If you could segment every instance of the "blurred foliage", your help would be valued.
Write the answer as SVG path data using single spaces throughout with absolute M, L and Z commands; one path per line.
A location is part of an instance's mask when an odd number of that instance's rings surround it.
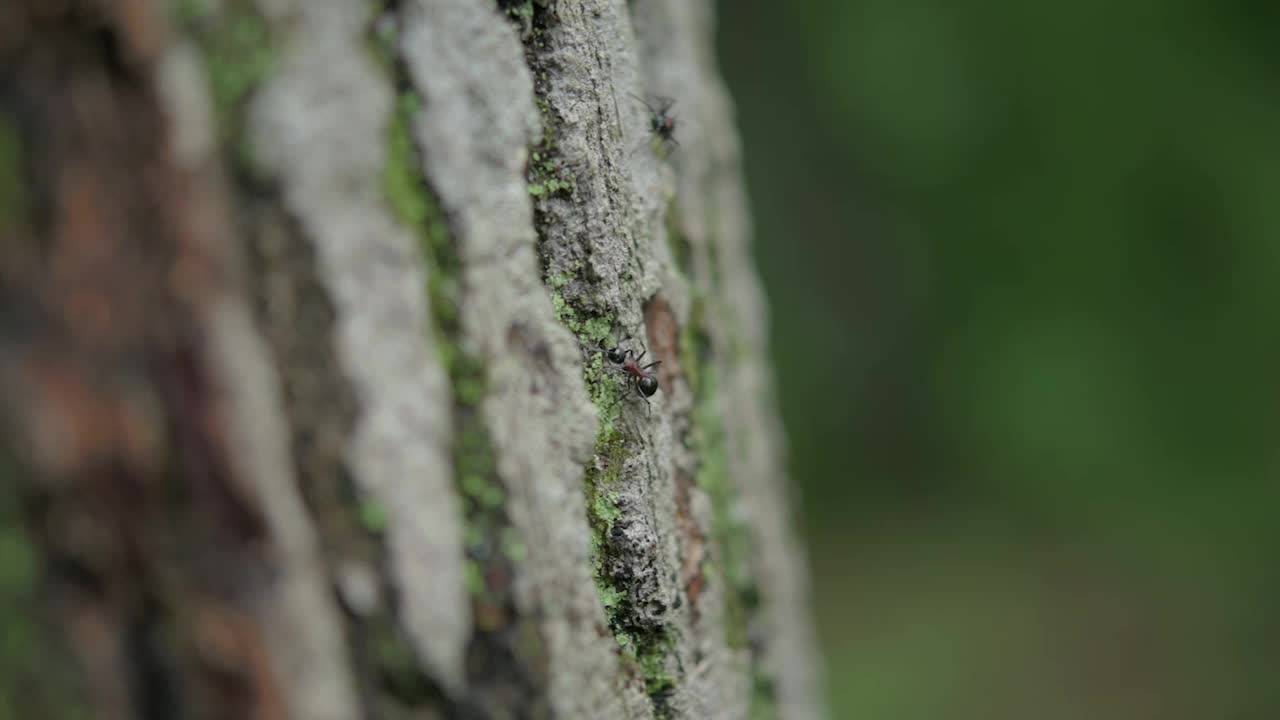
M 1280 717 L 1280 697 L 1268 672 L 1280 658 L 1280 569 L 1275 562 L 1280 484 L 1280 110 L 1280 4 L 1255 0 L 1028 3 L 1000 0 L 957 5 L 936 0 L 743 0 L 720 3 L 720 53 L 738 109 L 756 218 L 758 261 L 773 303 L 772 333 L 794 470 L 801 483 L 836 718 L 1039 717 Z

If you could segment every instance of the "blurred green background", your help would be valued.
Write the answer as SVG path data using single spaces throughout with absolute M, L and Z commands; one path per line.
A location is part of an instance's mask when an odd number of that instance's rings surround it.
M 866 720 L 961 718 L 1243 719 L 1280 717 L 1280 483 L 1280 3 L 1262 0 L 1027 3 L 1005 0 L 957 4 L 933 0 L 721 1 L 720 58 L 737 104 L 756 223 L 758 261 L 773 305 L 772 342 L 812 563 L 833 717 Z

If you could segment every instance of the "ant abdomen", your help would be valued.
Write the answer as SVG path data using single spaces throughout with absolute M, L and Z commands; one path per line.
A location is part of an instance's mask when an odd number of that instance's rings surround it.
M 650 397 L 655 394 L 659 386 L 657 379 L 652 375 L 648 375 L 637 380 L 637 386 L 641 393 L 646 397 Z

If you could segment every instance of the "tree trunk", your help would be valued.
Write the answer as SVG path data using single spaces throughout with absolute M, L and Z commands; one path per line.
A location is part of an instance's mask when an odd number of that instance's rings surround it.
M 0 495 L 1 717 L 204 718 L 814 718 L 822 716 L 803 558 L 790 528 L 783 451 L 766 356 L 765 305 L 750 261 L 747 211 L 730 104 L 714 67 L 709 0 L 549 0 L 487 3 L 470 0 L 8 0 L 0 10 L 0 370 L 8 438 Z M 658 392 L 646 398 L 604 351 L 617 346 L 657 361 Z M 676 97 L 674 144 L 663 121 L 636 98 Z

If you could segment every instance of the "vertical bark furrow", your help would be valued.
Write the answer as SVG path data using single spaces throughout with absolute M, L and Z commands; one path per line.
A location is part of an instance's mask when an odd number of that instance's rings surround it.
M 548 690 L 548 649 L 536 609 L 519 590 L 521 566 L 529 552 L 524 533 L 512 519 L 513 484 L 499 472 L 498 455 L 483 404 L 491 394 L 490 368 L 481 354 L 468 308 L 480 293 L 471 285 L 474 265 L 485 260 L 470 256 L 465 234 L 474 231 L 464 212 L 445 213 L 438 192 L 430 185 L 419 130 L 424 112 L 434 114 L 440 107 L 438 98 L 432 97 L 426 107 L 406 59 L 406 33 L 414 32 L 421 8 L 412 4 L 391 3 L 374 27 L 388 67 L 399 91 L 396 118 L 390 129 L 391 162 L 386 177 L 387 192 L 402 222 L 416 231 L 428 271 L 435 334 L 450 378 L 455 436 L 453 455 L 457 489 L 463 503 L 468 585 L 475 624 L 469 638 L 466 665 L 466 688 L 453 715 L 478 718 L 501 717 L 518 707 L 518 718 L 551 718 Z
M 283 215 L 294 219 L 297 233 L 315 248 L 316 276 L 334 307 L 333 344 L 337 362 L 349 381 L 357 409 L 349 435 L 329 438 L 340 445 L 344 468 L 355 482 L 365 526 L 378 532 L 385 546 L 385 565 L 349 546 L 334 558 L 334 579 L 349 609 L 361 617 L 354 642 L 368 646 L 378 675 L 398 704 L 411 706 L 438 701 L 436 687 L 449 696 L 460 693 L 465 683 L 464 659 L 472 621 L 466 588 L 461 511 L 453 485 L 450 387 L 431 336 L 426 272 L 412 232 L 397 221 L 383 186 L 389 162 L 387 133 L 394 120 L 391 80 L 378 69 L 368 32 L 377 9 L 372 3 L 326 0 L 318 2 L 261 2 L 277 53 L 269 76 L 254 93 L 248 113 L 249 143 L 255 169 L 278 189 Z M 389 606 L 398 624 L 388 627 L 382 616 Z M 312 509 L 322 516 L 333 509 L 330 501 Z M 305 372 L 306 367 L 284 366 L 284 373 Z
M 316 249 L 282 199 L 278 183 L 256 163 L 246 117 L 251 100 L 274 67 L 275 49 L 266 20 L 247 2 L 185 13 L 180 20 L 202 51 L 211 103 L 198 96 L 198 71 L 183 71 L 191 54 L 180 46 L 164 75 L 189 154 L 205 153 L 205 162 L 221 152 L 234 179 L 242 239 L 248 251 L 249 287 L 257 317 L 273 356 L 274 372 L 244 361 L 230 363 L 226 392 L 241 396 L 246 411 L 234 426 L 240 448 L 253 449 L 267 436 L 292 450 L 256 475 L 269 505 L 277 505 L 277 531 L 297 546 L 286 552 L 285 575 L 299 578 L 281 595 L 290 601 L 268 623 L 276 664 L 289 679 L 292 716 L 395 718 L 412 709 L 443 705 L 441 682 L 422 671 L 417 654 L 398 617 L 399 589 L 392 581 L 383 533 L 387 515 L 379 499 L 358 489 L 346 461 L 357 417 L 356 398 L 338 358 L 333 303 L 317 262 Z M 256 343 L 254 329 L 241 322 L 228 324 L 228 346 Z M 307 505 L 281 503 L 300 489 Z M 285 421 L 278 429 L 265 420 L 279 416 L 282 405 Z M 270 381 L 279 378 L 279 399 Z M 269 414 L 264 400 L 277 407 Z
M 479 359 L 487 381 L 475 400 L 490 434 L 495 460 L 514 530 L 512 541 L 500 550 L 512 557 L 518 613 L 538 621 L 543 648 L 525 648 L 526 661 L 539 658 L 546 663 L 547 694 L 556 718 L 617 718 L 633 716 L 624 683 L 593 587 L 587 559 L 588 535 L 579 492 L 582 463 L 589 451 L 593 419 L 577 372 L 581 356 L 570 335 L 559 326 L 538 277 L 529 193 L 523 177 L 530 142 L 538 130 L 529 75 L 523 64 L 518 38 L 496 9 L 458 0 L 406 0 L 401 7 L 400 47 L 412 90 L 422 101 L 412 126 L 422 154 L 424 174 L 446 217 L 457 256 L 459 346 Z
M 654 175 L 643 178 L 645 193 L 638 191 L 630 160 L 645 147 L 642 118 L 622 113 L 636 89 L 632 33 L 624 3 L 605 1 L 532 6 L 523 39 L 545 128 L 529 168 L 529 191 L 535 198 L 539 249 L 546 282 L 561 321 L 577 334 L 588 360 L 585 376 L 601 417 L 595 452 L 586 474 L 587 507 L 594 531 L 593 554 L 600 595 L 624 658 L 644 682 L 655 714 L 662 717 L 687 717 L 692 704 L 686 679 L 694 657 L 685 651 L 687 615 L 681 585 L 681 554 L 674 481 L 672 421 L 682 397 L 668 372 L 666 387 L 647 404 L 607 368 L 601 348 L 619 345 L 639 354 L 647 342 L 653 346 L 647 358 L 675 364 L 674 344 L 644 328 L 645 303 L 663 292 L 670 305 L 682 305 L 682 290 L 669 284 L 671 259 L 651 228 L 657 218 Z
M 710 1 L 655 0 L 634 5 L 641 58 L 652 90 L 678 99 L 677 124 L 681 147 L 672 155 L 676 173 L 677 230 L 690 245 L 694 286 L 705 289 L 705 316 L 700 325 L 713 347 L 707 373 L 716 388 L 705 393 L 707 433 L 723 418 L 723 471 L 708 472 L 726 587 L 731 637 L 745 634 L 752 655 L 753 717 L 817 718 L 823 715 L 813 632 L 808 613 L 808 577 L 803 552 L 796 540 L 786 488 L 785 462 L 771 380 L 767 367 L 767 311 L 751 258 L 749 224 L 731 105 L 717 71 L 713 50 L 714 21 Z

